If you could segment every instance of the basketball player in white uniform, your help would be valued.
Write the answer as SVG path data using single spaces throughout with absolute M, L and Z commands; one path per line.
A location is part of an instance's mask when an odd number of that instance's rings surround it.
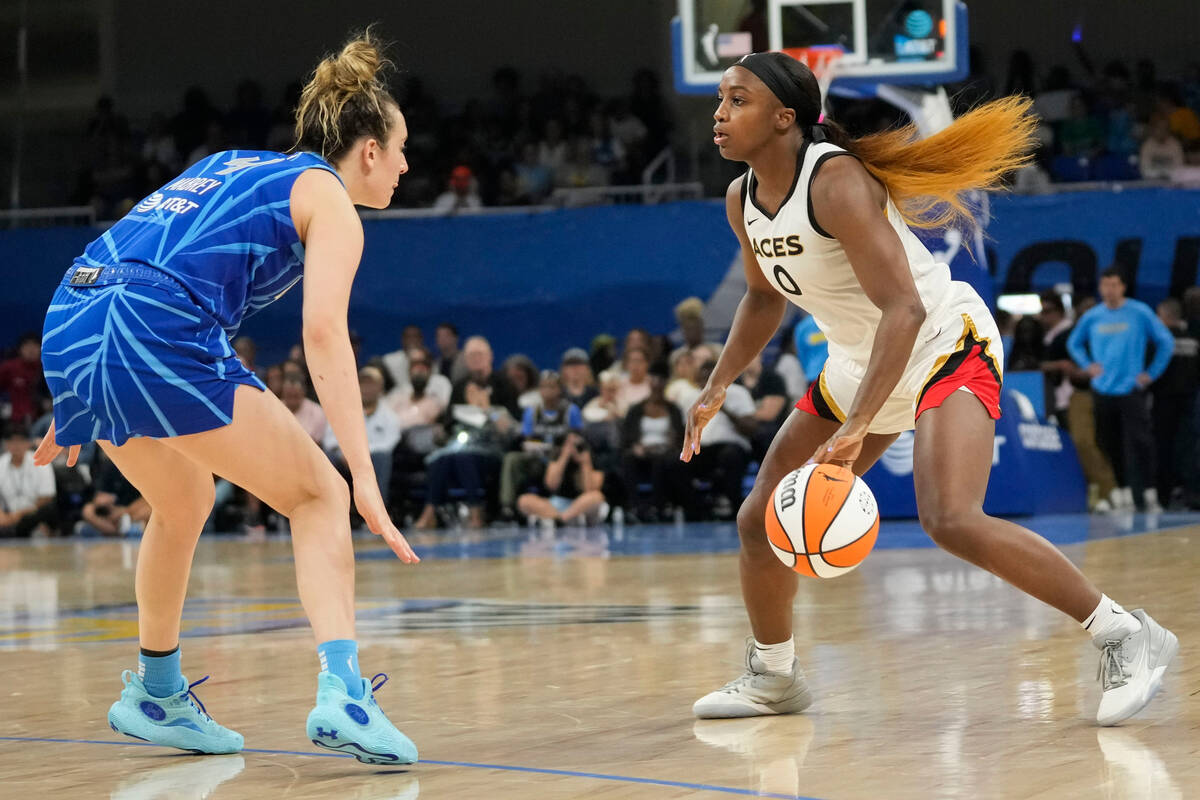
M 750 170 L 730 185 L 726 198 L 728 220 L 740 240 L 748 287 L 712 376 L 690 411 L 682 460 L 699 452 L 701 431 L 719 410 L 727 387 L 774 335 L 789 300 L 812 314 L 829 341 L 830 360 L 776 437 L 738 514 L 742 589 L 753 632 L 744 675 L 695 702 L 698 717 L 737 717 L 802 712 L 811 702 L 792 641 L 792 604 L 798 579 L 770 550 L 765 531 L 765 510 L 773 488 L 785 474 L 811 460 L 844 464 L 861 476 L 903 431 L 915 428 L 914 479 L 921 524 L 940 547 L 987 570 L 1079 621 L 1101 651 L 1102 696 L 1096 721 L 1110 726 L 1138 712 L 1149 702 L 1178 646 L 1176 637 L 1140 610 L 1128 612 L 1097 590 L 1054 546 L 1027 528 L 985 515 L 982 505 L 993 454 L 994 419 L 998 418 L 1002 357 L 998 330 L 986 306 L 968 285 L 951 280 L 947 265 L 937 263 L 909 228 L 900 210 L 908 201 L 930 196 L 953 205 L 962 191 L 989 188 L 1024 157 L 1032 132 L 1027 101 L 1009 98 L 980 107 L 921 143 L 888 134 L 854 140 L 831 123 L 820 123 L 820 89 L 808 67 L 782 53 L 750 54 L 725 72 L 720 85 L 714 140 L 724 158 L 748 163 Z

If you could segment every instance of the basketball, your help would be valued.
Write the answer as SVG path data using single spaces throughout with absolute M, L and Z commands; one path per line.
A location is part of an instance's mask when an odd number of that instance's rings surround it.
M 785 565 L 802 575 L 817 578 L 833 578 L 851 571 L 861 563 L 874 547 L 879 529 L 879 517 L 876 499 L 866 483 L 848 469 L 830 464 L 809 464 L 787 474 L 774 489 L 766 511 L 766 531 L 772 549 Z

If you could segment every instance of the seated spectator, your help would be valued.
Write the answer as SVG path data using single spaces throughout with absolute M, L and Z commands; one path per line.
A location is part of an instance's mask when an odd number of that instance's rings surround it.
M 696 386 L 695 379 L 697 363 L 692 351 L 687 346 L 678 348 L 671 353 L 668 362 L 670 373 L 670 379 L 665 391 L 666 398 L 673 403 L 677 403 L 677 397 L 680 392 Z
M 1178 139 L 1172 134 L 1166 117 L 1160 114 L 1152 117 L 1149 126 L 1149 134 L 1142 144 L 1139 156 L 1139 166 L 1143 177 L 1148 179 L 1170 180 L 1175 170 L 1183 166 L 1185 162 L 1184 148 Z
M 82 507 L 82 519 L 75 527 L 75 533 L 85 537 L 114 536 L 140 536 L 149 520 L 151 508 L 103 451 L 99 450 L 96 455 L 94 491 L 92 499 Z
M 403 329 L 401 335 L 401 348 L 385 354 L 381 358 L 383 365 L 395 388 L 402 388 L 407 384 L 409 371 L 408 364 L 408 352 L 415 348 L 425 348 L 423 333 L 418 325 L 406 325 Z
M 504 177 L 504 199 L 512 204 L 537 205 L 544 201 L 553 188 L 554 178 L 554 171 L 540 162 L 537 144 L 528 142 L 521 147 L 521 158 Z
M 49 398 L 42 372 L 41 355 L 41 340 L 38 334 L 30 332 L 19 337 L 17 356 L 0 363 L 0 392 L 7 395 L 10 406 L 9 418 L 26 426 L 49 410 Z
M 365 419 L 367 442 L 381 492 L 386 500 L 392 461 L 392 452 L 399 440 L 401 432 L 399 421 L 389 406 L 382 401 L 384 382 L 382 370 L 374 366 L 365 366 L 359 372 L 359 383 Z M 331 425 L 324 438 L 324 448 L 342 475 L 350 475 L 350 470 L 343 457 Z
M 583 419 L 587 424 L 611 421 L 619 421 L 623 416 L 619 406 L 618 397 L 622 381 L 622 376 L 616 369 L 609 369 L 600 374 L 600 394 L 591 400 L 582 410 Z
M 502 371 L 517 396 L 517 404 L 520 409 L 525 409 L 536 407 L 541 401 L 541 396 L 538 390 L 539 373 L 535 364 L 529 357 L 523 354 L 513 354 L 504 361 Z
M 692 458 L 692 476 L 712 483 L 715 498 L 714 513 L 718 518 L 727 519 L 732 517 L 742 500 L 742 483 L 751 455 L 751 445 L 748 437 L 753 436 L 758 427 L 754 417 L 756 406 L 750 391 L 736 382 L 727 387 L 725 400 L 720 411 L 704 428 L 701 438 L 701 451 Z M 681 394 L 678 405 L 685 416 L 701 392 L 700 388 Z M 706 385 L 714 366 L 713 362 L 705 362 L 698 370 L 697 381 L 700 386 Z
M 755 459 L 761 462 L 776 434 L 792 410 L 788 397 L 787 390 L 782 378 L 774 371 L 763 368 L 761 353 L 750 362 L 737 382 L 749 390 L 755 404 L 754 418 L 756 429 L 750 438 Z
M 318 403 L 308 398 L 309 387 L 303 377 L 294 375 L 284 379 L 281 399 L 284 404 L 294 415 L 301 426 L 319 446 L 325 441 L 328 426 L 326 416 Z
M 538 162 L 551 171 L 552 177 L 556 180 L 560 169 L 567 163 L 568 145 L 563 135 L 563 125 L 559 119 L 550 119 L 545 123 L 543 140 L 538 144 Z
M 481 336 L 471 336 L 465 343 L 463 350 L 463 357 L 468 376 L 455 382 L 451 398 L 451 407 L 466 404 L 465 389 L 468 379 L 484 382 L 490 389 L 490 403 L 505 407 L 514 418 L 520 413 L 517 401 L 518 394 L 512 384 L 505 375 L 493 371 L 493 352 L 487 339 Z
M 590 351 L 589 360 L 593 374 L 598 376 L 616 363 L 616 340 L 611 334 L 602 333 L 594 336 L 590 344 Z
M 679 328 L 679 334 L 676 339 L 679 347 L 686 347 L 691 350 L 704 345 L 711 345 L 718 353 L 721 347 L 719 343 L 706 341 L 706 327 L 704 319 L 705 305 L 699 297 L 689 297 L 677 304 L 674 310 L 675 317 Z
M 409 373 L 405 386 L 395 386 L 387 396 L 388 402 L 400 422 L 401 430 L 416 426 L 434 424 L 447 408 L 452 390 L 449 379 L 443 375 L 432 372 L 431 356 L 427 349 L 420 347 L 409 351 L 407 358 Z
M 428 458 L 428 492 L 426 505 L 412 527 L 419 529 L 432 529 L 438 526 L 437 509 L 448 502 L 450 489 L 456 487 L 462 489 L 469 514 L 468 525 L 477 528 L 484 525 L 489 486 L 500 470 L 501 459 L 516 424 L 504 406 L 492 403 L 490 385 L 483 379 L 472 377 L 462 387 L 467 402 L 452 405 L 448 413 L 449 440 L 446 445 L 434 451 Z
M 233 340 L 232 346 L 239 359 L 247 369 L 253 373 L 260 379 L 264 379 L 267 376 L 265 370 L 256 364 L 257 346 L 253 339 L 247 336 L 239 336 Z
M 527 516 L 551 524 L 556 523 L 598 525 L 607 513 L 607 505 L 601 489 L 605 475 L 594 468 L 591 458 L 590 447 L 581 435 L 572 430 L 547 466 L 544 477 L 537 491 L 523 494 L 517 500 L 518 510 Z
M 1059 124 L 1058 139 L 1062 155 L 1092 158 L 1100 152 L 1105 140 L 1105 131 L 1100 121 L 1090 114 L 1086 104 L 1080 96 L 1076 95 L 1070 99 L 1070 117 Z
M 631 407 L 623 422 L 622 437 L 623 473 L 628 510 L 639 520 L 651 522 L 670 517 L 669 508 L 684 508 L 690 516 L 696 505 L 691 501 L 690 481 L 679 456 L 683 444 L 684 420 L 681 410 L 665 397 L 666 369 L 659 365 L 650 370 L 651 393 L 647 399 Z M 651 486 L 650 498 L 643 498 L 638 489 L 645 483 Z
M 640 347 L 631 347 L 626 349 L 622 362 L 623 374 L 617 396 L 617 406 L 621 416 L 625 415 L 631 406 L 646 399 L 650 393 L 650 384 L 648 372 L 650 364 L 649 356 L 646 350 Z
M 483 204 L 478 191 L 478 185 L 469 166 L 459 164 L 452 169 L 448 183 L 448 189 L 437 197 L 432 207 L 434 212 L 450 215 L 466 210 L 476 210 L 482 208 Z
M 515 504 L 518 491 L 526 486 L 531 479 L 539 478 L 545 468 L 549 455 L 556 443 L 561 442 L 569 430 L 580 431 L 583 426 L 580 408 L 565 398 L 560 376 L 551 369 L 541 372 L 539 384 L 540 402 L 535 406 L 525 406 L 520 434 L 520 451 L 505 453 L 502 466 L 499 500 L 502 508 L 510 508 Z
M 1181 91 L 1177 85 L 1165 83 L 1159 87 L 1156 111 L 1167 118 L 1170 132 L 1179 139 L 1185 150 L 1190 150 L 1200 143 L 1200 116 L 1196 112 L 1184 105 Z
M 435 334 L 435 343 L 438 351 L 435 366 L 435 372 L 447 378 L 452 384 L 466 377 L 467 371 L 462 352 L 459 347 L 459 336 L 457 328 L 449 322 L 442 322 L 437 327 Z
M 556 172 L 556 185 L 561 188 L 582 188 L 608 185 L 608 175 L 604 168 L 595 163 L 592 158 L 592 146 L 589 140 L 582 137 L 575 137 L 569 145 L 569 155 L 566 161 Z
M 284 369 L 282 364 L 276 364 L 266 368 L 265 375 L 263 379 L 268 391 L 277 397 L 282 398 L 283 386 L 285 378 Z
M 564 397 L 570 402 L 582 409 L 599 393 L 594 380 L 587 353 L 581 348 L 575 347 L 567 350 L 563 355 L 560 366 Z
M 5 431 L 4 447 L 6 452 L 0 458 L 0 501 L 3 505 L 0 515 L 0 538 L 30 537 L 39 526 L 47 533 L 56 532 L 58 523 L 54 470 L 51 465 L 35 466 L 32 455 L 33 443 L 24 424 L 11 421 Z

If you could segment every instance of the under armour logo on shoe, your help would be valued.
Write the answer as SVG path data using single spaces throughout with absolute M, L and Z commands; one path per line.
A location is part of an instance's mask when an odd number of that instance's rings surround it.
M 336 729 L 332 729 L 326 733 L 323 728 L 318 726 L 317 729 L 317 733 L 318 737 L 328 738 L 336 740 L 338 738 Z

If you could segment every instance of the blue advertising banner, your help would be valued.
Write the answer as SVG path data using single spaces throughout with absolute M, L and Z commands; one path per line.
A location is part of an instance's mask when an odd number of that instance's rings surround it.
M 554 364 L 567 346 L 584 346 L 598 333 L 621 335 L 635 325 L 659 334 L 673 329 L 672 306 L 687 295 L 709 298 L 734 263 L 738 249 L 720 201 L 697 201 L 648 206 L 609 206 L 501 216 L 403 219 L 365 222 L 366 248 L 352 298 L 350 324 L 363 337 L 366 354 L 379 354 L 397 348 L 403 325 L 420 324 L 430 341 L 435 324 L 448 319 L 464 334 L 481 333 L 490 339 L 498 356 L 524 351 L 541 364 Z M 1200 250 L 1200 190 L 1133 189 L 1119 192 L 1070 192 L 1036 197 L 1004 195 L 992 196 L 983 252 L 956 232 L 926 238 L 932 250 L 949 261 L 956 278 L 971 282 L 987 301 L 995 293 L 1030 291 L 1071 280 L 1079 291 L 1093 292 L 1099 271 L 1116 260 L 1128 265 L 1136 295 L 1151 303 L 1196 282 Z M 0 231 L 0 260 L 9 279 L 0 298 L 0 347 L 24 330 L 40 329 L 45 307 L 62 272 L 100 231 L 89 227 Z M 244 332 L 259 340 L 262 362 L 278 361 L 300 337 L 300 292 L 294 292 L 244 325 Z
M 1086 486 L 1073 444 L 1065 430 L 1039 421 L 1030 399 L 1018 392 L 1004 389 L 1001 400 L 1002 417 L 997 422 L 992 457 L 992 469 L 984 503 L 985 512 L 998 515 L 1020 515 L 1079 512 L 1086 510 L 1087 493 Z M 885 518 L 913 518 L 918 516 L 913 481 L 913 432 L 904 433 L 863 478 L 877 498 L 881 515 Z

